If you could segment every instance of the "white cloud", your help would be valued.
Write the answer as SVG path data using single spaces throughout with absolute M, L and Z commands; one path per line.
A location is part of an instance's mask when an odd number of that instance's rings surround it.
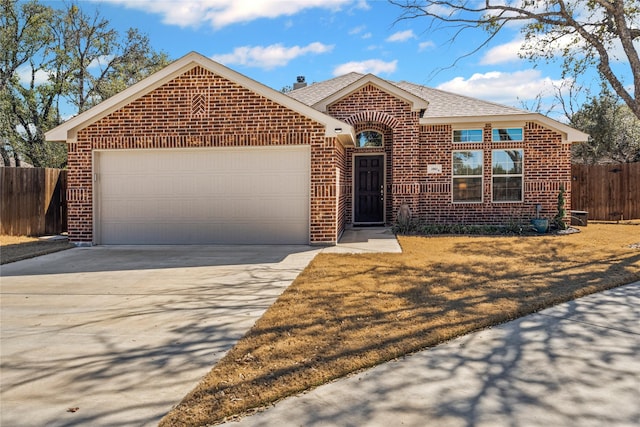
M 215 28 L 221 28 L 233 24 L 247 22 L 262 18 L 275 18 L 281 16 L 291 16 L 306 9 L 321 8 L 336 11 L 352 3 L 352 0 L 298 0 L 294 1 L 282 0 L 184 0 L 178 1 L 173 0 L 105 0 L 110 2 L 124 5 L 131 8 L 162 15 L 164 23 L 184 27 L 197 27 L 205 23 L 209 23 Z M 361 9 L 366 9 L 370 6 L 364 1 L 359 1 L 354 7 Z
M 228 65 L 241 65 L 269 69 L 287 65 L 292 60 L 300 56 L 311 54 L 320 54 L 329 52 L 333 50 L 334 45 L 326 45 L 318 42 L 314 42 L 306 46 L 296 46 L 286 47 L 281 44 L 275 44 L 267 46 L 248 46 L 236 47 L 232 53 L 216 55 L 210 57 L 216 61 Z
M 546 52 L 552 54 L 560 59 L 564 56 L 564 51 L 568 48 L 571 55 L 581 55 L 584 50 L 584 40 L 576 44 L 572 44 L 572 37 L 566 36 L 548 43 L 544 41 L 544 36 L 533 37 L 529 42 L 525 42 L 521 37 L 507 43 L 496 46 L 488 50 L 480 60 L 480 65 L 493 65 L 511 62 L 516 62 L 521 60 L 519 54 L 523 47 L 527 50 L 535 50 L 543 46 Z M 614 62 L 627 62 L 626 56 L 619 40 L 614 40 L 607 50 L 610 60 Z M 636 49 L 640 48 L 640 40 L 633 41 Z
M 356 3 L 354 8 L 356 9 L 365 10 L 370 10 L 371 8 L 369 4 L 368 5 L 367 0 L 358 0 Z
M 365 74 L 369 73 L 376 74 L 389 74 L 395 72 L 398 60 L 387 62 L 377 59 L 372 59 L 370 60 L 349 62 L 338 66 L 333 70 L 333 75 L 338 76 L 346 74 L 350 72 L 355 72 Z
M 27 86 L 31 84 L 32 77 L 33 77 L 35 87 L 45 83 L 49 80 L 49 76 L 47 72 L 41 69 L 36 71 L 34 76 L 32 76 L 32 70 L 31 66 L 27 65 L 23 65 L 16 70 L 18 77 L 19 81 L 22 85 Z
M 549 77 L 544 77 L 539 70 L 530 69 L 511 73 L 496 71 L 481 74 L 479 73 L 474 74 L 469 78 L 457 77 L 436 87 L 440 89 L 463 95 L 486 100 L 513 105 L 517 105 L 520 101 L 533 100 L 539 95 L 551 96 L 555 87 L 561 87 L 563 80 L 554 80 Z
M 494 65 L 503 63 L 520 61 L 519 53 L 527 51 L 544 49 L 545 53 L 550 53 L 556 56 L 561 57 L 564 53 L 565 49 L 569 48 L 572 53 L 579 55 L 583 48 L 581 43 L 573 44 L 573 37 L 567 36 L 557 39 L 552 39 L 551 36 L 539 35 L 531 38 L 530 40 L 526 41 L 519 37 L 507 43 L 493 47 L 487 51 L 480 61 L 481 65 Z
M 105 68 L 114 57 L 114 55 L 104 55 L 94 59 L 88 66 L 87 68 L 90 70 L 94 69 L 101 70 Z
M 355 35 L 359 34 L 366 29 L 366 25 L 362 25 L 355 27 L 348 32 L 349 35 Z
M 347 33 L 350 35 L 360 35 L 361 40 L 362 39 L 368 39 L 372 37 L 372 33 L 370 32 L 363 32 L 367 29 L 366 25 L 361 25 L 352 29 Z
M 432 48 L 435 47 L 435 43 L 432 41 L 426 41 L 424 42 L 420 42 L 419 45 L 419 52 L 424 51 Z
M 407 30 L 403 31 L 400 31 L 393 34 L 386 39 L 387 42 L 403 42 L 416 37 L 412 30 Z
M 519 53 L 521 49 L 523 42 L 520 38 L 515 40 L 495 47 L 488 50 L 480 61 L 480 65 L 492 65 L 510 62 L 520 61 Z

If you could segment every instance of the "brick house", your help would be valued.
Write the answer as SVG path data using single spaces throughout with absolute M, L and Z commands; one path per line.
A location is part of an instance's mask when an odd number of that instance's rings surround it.
M 46 139 L 68 143 L 68 225 L 70 240 L 79 244 L 183 244 L 238 243 L 335 244 L 347 226 L 362 224 L 392 224 L 401 205 L 407 205 L 415 218 L 434 223 L 504 224 L 516 217 L 533 217 L 536 205 L 542 206 L 542 216 L 553 216 L 559 187 L 564 186 L 570 201 L 570 143 L 586 140 L 587 135 L 542 115 L 404 82 L 391 82 L 372 75 L 352 73 L 308 86 L 302 83 L 285 95 L 198 54 L 190 53 L 157 73 L 46 133 Z

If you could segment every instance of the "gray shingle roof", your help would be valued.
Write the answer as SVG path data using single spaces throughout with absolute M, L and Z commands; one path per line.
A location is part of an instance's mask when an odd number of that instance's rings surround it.
M 328 80 L 312 84 L 305 87 L 288 92 L 286 94 L 295 99 L 307 105 L 311 106 L 339 91 L 354 82 L 363 77 L 364 75 L 356 72 L 353 72 Z
M 428 118 L 451 117 L 465 117 L 499 115 L 531 114 L 530 112 L 520 109 L 436 89 L 404 81 L 398 82 L 387 81 L 391 84 L 428 102 L 429 105 L 423 117 Z M 287 93 L 291 97 L 307 105 L 312 106 L 358 80 L 365 75 L 353 72 L 348 74 L 301 88 Z

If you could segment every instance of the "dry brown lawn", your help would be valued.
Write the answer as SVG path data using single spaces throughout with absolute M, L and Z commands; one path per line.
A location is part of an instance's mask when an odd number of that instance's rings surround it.
M 35 257 L 67 249 L 74 247 L 74 245 L 65 240 L 51 241 L 40 240 L 36 237 L 14 236 L 0 235 L 0 264 L 5 264 L 21 260 Z
M 425 348 L 473 331 L 510 320 L 571 299 L 640 279 L 640 250 L 629 246 L 640 241 L 640 225 L 590 224 L 581 233 L 562 236 L 513 237 L 400 237 L 403 254 L 319 255 L 312 262 L 255 325 L 178 406 L 161 421 L 162 426 L 204 425 L 219 422 L 346 375 Z

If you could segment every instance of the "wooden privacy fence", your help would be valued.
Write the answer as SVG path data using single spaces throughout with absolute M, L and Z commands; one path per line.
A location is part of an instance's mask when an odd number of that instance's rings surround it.
M 605 165 L 590 165 L 576 164 L 572 165 L 571 209 L 588 211 L 588 218 L 598 220 L 640 219 L 640 162 L 628 163 Z
M 27 168 L 1 167 L 0 172 L 0 233 L 7 235 L 18 235 L 39 236 L 47 234 L 58 234 L 67 230 L 67 206 L 66 202 L 67 170 L 44 168 Z

